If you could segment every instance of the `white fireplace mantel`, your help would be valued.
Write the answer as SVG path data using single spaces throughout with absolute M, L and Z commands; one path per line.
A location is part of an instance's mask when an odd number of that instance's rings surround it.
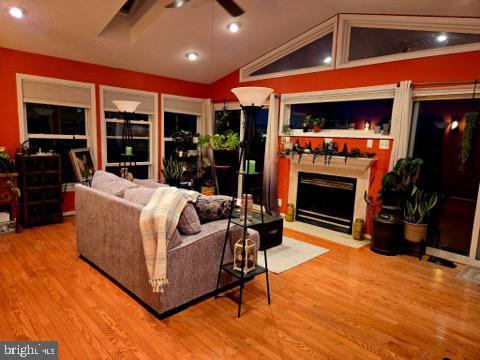
M 322 172 L 331 170 L 335 171 L 340 172 L 345 170 L 361 174 L 365 173 L 377 160 L 376 158 L 349 158 L 345 162 L 345 157 L 341 156 L 332 156 L 329 163 L 326 164 L 325 161 L 324 156 L 318 156 L 313 163 L 313 154 L 303 154 L 300 161 L 300 165 L 311 165 L 317 167 L 327 168 L 327 170 L 318 170 L 315 172 Z M 300 155 L 296 154 L 293 159 L 290 157 L 292 165 L 299 165 L 298 160 Z

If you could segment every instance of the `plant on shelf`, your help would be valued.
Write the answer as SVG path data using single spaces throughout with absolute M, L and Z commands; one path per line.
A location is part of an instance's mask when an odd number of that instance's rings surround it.
M 473 142 L 475 133 L 477 129 L 480 124 L 480 113 L 476 112 L 472 112 L 465 115 L 465 127 L 464 132 L 462 136 L 460 153 L 459 157 L 460 161 L 460 165 L 459 169 L 462 174 L 465 173 L 465 167 L 471 155 Z
M 419 242 L 426 239 L 428 227 L 429 217 L 432 210 L 437 205 L 438 198 L 436 193 L 429 194 L 415 186 L 414 187 L 411 194 L 405 203 L 404 210 L 404 238 L 409 241 L 414 242 Z
M 214 154 L 215 164 L 217 166 L 231 166 L 235 164 L 238 160 L 238 149 L 240 145 L 239 135 L 233 131 L 229 130 L 222 134 L 215 134 L 212 136 L 208 135 L 200 136 L 199 139 L 199 143 L 201 143 L 203 147 L 212 149 Z
M 281 135 L 286 137 L 291 136 L 293 135 L 293 131 L 289 125 L 288 124 L 284 124 L 282 127 Z
M 184 170 L 184 164 L 181 162 L 171 157 L 168 160 L 164 158 L 162 164 L 163 164 L 161 172 L 166 183 L 171 186 L 179 186 L 181 181 Z
M 310 115 L 307 115 L 304 121 L 304 123 L 305 123 L 312 127 L 314 132 L 320 132 L 323 126 L 325 125 L 326 119 L 321 117 L 317 117 L 315 118 Z
M 20 197 L 21 193 L 20 189 L 16 186 L 14 178 L 9 175 L 14 172 L 14 164 L 10 157 L 8 152 L 7 152 L 5 147 L 0 147 L 0 173 L 5 173 L 7 178 L 6 181 L 6 185 L 10 188 L 8 189 L 18 197 Z
M 179 152 L 179 156 L 182 158 L 183 154 L 187 155 L 189 151 L 194 150 L 196 147 L 195 142 L 196 138 L 196 134 L 191 133 L 193 132 L 187 131 L 182 130 L 177 132 L 172 135 L 172 139 L 174 142 L 176 146 L 177 151 Z

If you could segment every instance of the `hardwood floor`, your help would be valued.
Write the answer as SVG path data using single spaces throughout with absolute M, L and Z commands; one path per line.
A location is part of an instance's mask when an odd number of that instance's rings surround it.
M 285 234 L 327 248 L 331 251 L 280 275 L 271 274 L 272 305 L 266 305 L 264 276 L 259 277 L 245 286 L 243 315 L 240 319 L 236 319 L 236 304 L 228 297 L 206 300 L 164 320 L 158 320 L 111 282 L 79 258 L 76 252 L 74 219 L 69 217 L 64 224 L 29 229 L 20 234 L 0 235 L 0 340 L 59 340 L 60 359 L 189 359 L 325 359 L 444 359 L 480 359 L 480 287 L 453 278 L 460 269 L 448 269 L 408 256 L 384 257 L 370 252 L 368 248 L 357 250 L 289 231 Z

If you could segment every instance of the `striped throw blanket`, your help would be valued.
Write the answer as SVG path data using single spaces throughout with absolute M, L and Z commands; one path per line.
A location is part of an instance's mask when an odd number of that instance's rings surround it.
M 147 205 L 143 208 L 140 218 L 140 226 L 145 257 L 146 264 L 149 276 L 149 281 L 152 286 L 154 292 L 163 292 L 163 286 L 169 283 L 166 274 L 167 264 L 167 255 L 168 241 L 173 235 L 177 226 L 180 216 L 185 206 L 189 202 L 195 202 L 200 194 L 196 192 L 179 189 L 175 187 L 161 187 L 157 189 Z

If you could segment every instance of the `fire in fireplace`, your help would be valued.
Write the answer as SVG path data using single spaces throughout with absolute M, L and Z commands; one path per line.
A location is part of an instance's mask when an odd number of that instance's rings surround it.
M 351 233 L 352 229 L 355 198 L 356 183 L 356 179 L 352 178 L 311 173 L 299 172 L 297 196 L 297 203 L 296 220 L 308 223 L 344 233 Z

